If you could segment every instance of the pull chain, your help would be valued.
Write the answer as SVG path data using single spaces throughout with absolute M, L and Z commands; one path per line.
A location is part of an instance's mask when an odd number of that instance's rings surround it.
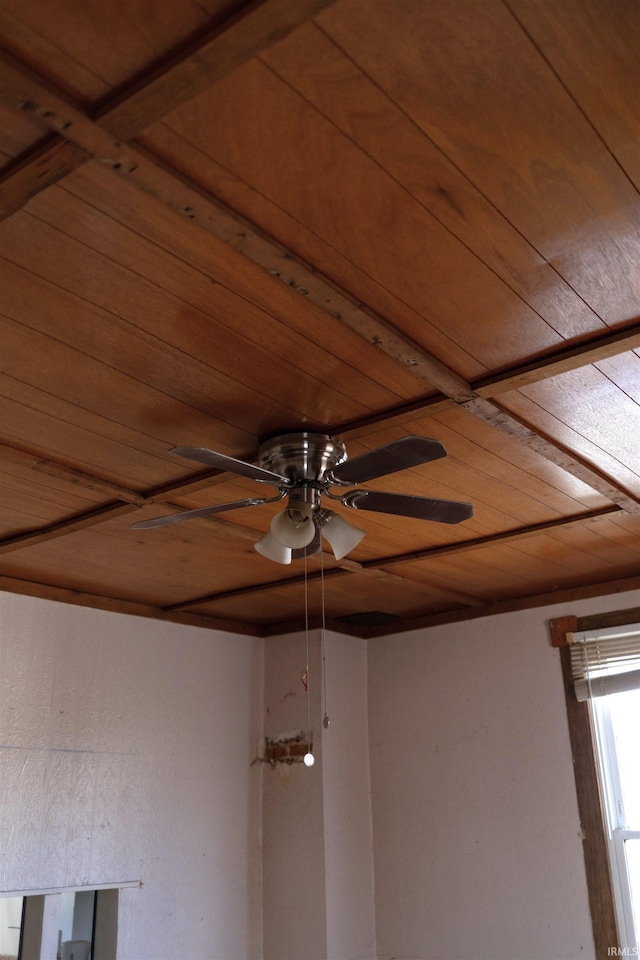
M 320 553 L 321 574 L 320 578 L 321 582 L 321 614 L 322 618 L 321 631 L 321 637 L 323 680 L 323 718 L 322 723 L 325 730 L 329 728 L 330 720 L 327 710 L 327 690 L 326 667 L 326 655 L 325 632 L 326 627 L 325 610 L 325 595 L 324 572 L 324 557 L 322 549 Z
M 306 666 L 303 675 L 306 692 L 307 736 L 307 752 L 303 759 L 306 766 L 310 767 L 316 762 L 312 752 L 311 739 L 310 706 L 310 699 L 311 691 L 309 661 L 309 620 L 308 597 L 308 582 L 307 557 L 305 551 L 304 562 L 304 591 L 305 615 Z

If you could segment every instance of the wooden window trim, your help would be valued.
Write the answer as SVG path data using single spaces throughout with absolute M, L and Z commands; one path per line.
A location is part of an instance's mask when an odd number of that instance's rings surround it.
M 596 960 L 604 960 L 612 955 L 612 948 L 620 948 L 616 919 L 604 815 L 598 779 L 597 764 L 590 720 L 588 702 L 578 702 L 574 693 L 569 650 L 573 633 L 640 622 L 640 607 L 625 610 L 585 617 L 564 617 L 550 622 L 551 644 L 559 648 L 564 685 L 566 707 L 583 844 L 583 850 L 594 941 Z

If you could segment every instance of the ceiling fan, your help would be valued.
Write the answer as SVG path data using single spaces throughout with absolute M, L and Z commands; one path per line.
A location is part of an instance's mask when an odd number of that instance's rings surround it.
M 468 503 L 362 489 L 350 490 L 345 493 L 334 493 L 330 488 L 336 486 L 353 486 L 397 471 L 445 457 L 447 452 L 439 441 L 416 436 L 408 436 L 348 460 L 344 442 L 328 435 L 308 432 L 297 432 L 277 436 L 264 442 L 259 449 L 257 465 L 204 448 L 176 447 L 169 450 L 172 454 L 275 486 L 279 492 L 273 497 L 253 497 L 205 507 L 134 523 L 133 529 L 152 528 L 245 507 L 263 505 L 288 497 L 287 507 L 273 518 L 269 532 L 253 546 L 266 558 L 285 564 L 320 551 L 322 535 L 330 543 L 337 561 L 354 549 L 366 533 L 344 520 L 340 515 L 323 507 L 320 500 L 323 495 L 349 508 L 452 524 L 471 518 L 474 508 Z

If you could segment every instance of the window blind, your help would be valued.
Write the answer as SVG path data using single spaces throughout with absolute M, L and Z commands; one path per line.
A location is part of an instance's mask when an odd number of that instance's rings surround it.
M 627 625 L 620 627 L 574 634 L 570 651 L 572 672 L 576 698 L 581 701 L 596 697 L 640 688 L 640 624 Z

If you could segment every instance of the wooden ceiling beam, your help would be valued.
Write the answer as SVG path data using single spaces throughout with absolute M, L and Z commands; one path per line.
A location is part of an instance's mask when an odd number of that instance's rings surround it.
M 552 438 L 542 434 L 501 406 L 498 397 L 505 392 L 550 378 L 637 348 L 640 344 L 640 325 L 635 324 L 626 330 L 607 334 L 579 347 L 562 349 L 544 360 L 518 367 L 470 385 L 471 398 L 455 402 L 470 413 L 504 433 L 524 443 L 540 456 L 574 476 L 630 514 L 640 515 L 640 500 L 608 476 L 572 451 L 565 448 Z M 447 409 L 446 402 L 440 398 L 429 396 L 422 402 L 415 402 L 408 408 L 397 413 L 385 414 L 346 424 L 339 430 L 342 436 L 358 438 L 365 436 L 386 421 L 398 423 L 414 420 L 421 414 L 435 414 Z
M 129 139 L 228 75 L 334 3 L 334 0 L 252 0 L 245 3 L 237 13 L 224 19 L 198 39 L 189 47 L 163 63 L 158 69 L 135 86 L 127 88 L 122 96 L 96 114 L 103 125 L 122 139 Z
M 301 574 L 283 579 L 254 584 L 221 592 L 216 592 L 194 597 L 163 607 L 165 611 L 172 612 L 186 610 L 192 607 L 214 602 L 278 590 L 305 583 L 305 575 Z M 312 583 L 319 580 L 322 574 L 326 581 L 347 575 L 350 571 L 342 567 L 334 567 L 328 570 L 312 572 L 307 574 L 307 582 Z
M 559 351 L 554 355 L 471 384 L 395 328 L 385 319 L 354 299 L 225 205 L 144 149 L 122 142 L 123 134 L 136 133 L 135 129 L 108 122 L 112 116 L 108 109 L 101 115 L 101 124 L 89 118 L 85 112 L 7 54 L 0 55 L 0 97 L 13 108 L 34 111 L 52 129 L 70 141 L 85 159 L 93 156 L 181 217 L 185 217 L 250 258 L 267 272 L 335 317 L 453 402 L 465 404 L 479 397 L 485 399 L 540 381 L 640 346 L 639 325 L 602 336 L 598 341 Z M 161 109 L 155 95 L 171 78 L 194 73 L 193 86 L 184 89 L 178 80 L 176 96 L 182 102 L 201 90 L 205 74 L 187 58 L 142 87 L 149 97 L 148 114 L 143 113 L 135 96 L 137 107 L 132 112 L 142 124 L 142 116 L 158 118 L 154 111 Z M 113 117 L 128 115 L 125 108 L 130 99 L 125 97 L 114 111 Z M 313 0 L 320 8 L 331 0 Z M 261 14 L 268 4 L 265 0 L 258 5 Z M 429 397 L 427 402 L 439 402 L 439 397 Z M 220 78 L 213 72 L 209 82 Z M 16 201 L 12 197 L 10 205 L 14 210 Z M 286 6 L 289 0 L 277 0 Z
M 139 504 L 117 502 L 106 504 L 97 508 L 79 513 L 67 519 L 10 536 L 0 541 L 0 555 L 53 540 L 106 522 L 135 511 L 139 508 Z M 243 525 L 231 523 L 216 516 L 195 518 L 191 523 L 204 523 L 218 527 L 222 532 L 231 534 L 236 538 L 255 541 L 263 535 L 263 531 L 259 531 Z M 185 507 L 162 501 L 167 514 L 183 512 Z
M 155 606 L 118 599 L 38 582 L 0 576 L 0 590 L 7 592 L 113 612 L 244 635 L 262 637 L 282 634 L 305 628 L 302 621 L 279 622 L 263 626 L 201 614 L 165 610 Z M 472 607 L 458 608 L 438 613 L 398 619 L 385 626 L 357 626 L 334 619 L 326 620 L 325 628 L 339 633 L 367 638 L 409 631 L 532 608 L 614 594 L 623 594 L 640 588 L 640 576 L 630 578 L 596 582 L 553 592 L 512 598 Z M 319 617 L 310 618 L 310 629 L 316 629 L 323 626 Z
M 123 501 L 141 506 L 151 503 L 165 504 L 170 508 L 180 511 L 188 508 L 171 503 L 171 498 L 177 496 L 187 496 L 228 479 L 228 473 L 215 469 L 199 472 L 153 488 L 145 492 L 136 491 L 119 484 L 77 469 L 66 464 L 43 457 L 36 453 L 0 442 L 0 460 L 17 464 L 31 471 L 58 479 L 66 483 L 99 493 L 113 500 Z
M 575 587 L 560 589 L 538 594 L 530 594 L 486 603 L 479 607 L 454 610 L 402 619 L 387 626 L 371 626 L 364 629 L 359 635 L 368 638 L 426 629 L 437 626 L 480 618 L 486 618 L 523 610 L 582 601 L 588 599 L 637 591 L 640 587 L 640 576 L 608 580 L 598 580 Z M 271 624 L 264 628 L 264 636 L 275 635 L 285 632 L 279 624 Z
M 68 482 L 109 494 L 122 494 L 116 502 L 76 515 L 72 518 L 12 536 L 0 541 L 0 554 L 49 541 L 116 518 L 150 503 L 160 502 L 168 513 L 182 512 L 186 507 L 168 501 L 168 495 L 186 495 L 209 485 L 220 475 L 219 471 L 207 471 L 206 475 L 174 482 L 154 489 L 145 494 L 138 493 L 51 461 L 41 459 L 6 445 L 0 445 L 0 453 L 14 461 Z M 506 432 L 517 437 L 542 455 L 600 492 L 612 502 L 613 506 L 576 517 L 563 518 L 482 539 L 440 547 L 363 563 L 344 558 L 327 576 L 340 572 L 366 572 L 384 576 L 382 567 L 450 552 L 484 546 L 495 538 L 496 542 L 602 516 L 620 510 L 640 516 L 640 503 L 609 483 L 607 479 L 561 450 L 508 415 L 503 418 L 498 407 L 478 399 L 472 412 Z M 262 535 L 260 531 L 213 516 L 193 521 L 216 525 L 221 531 L 240 538 L 254 541 Z M 189 606 L 217 598 L 213 596 L 186 601 L 176 607 Z M 460 595 L 460 601 L 474 605 L 475 598 Z
M 559 466 L 609 499 L 616 507 L 634 515 L 640 515 L 640 503 L 592 467 L 537 433 L 492 402 L 479 398 L 462 404 L 468 411 L 509 435 L 519 439 L 541 456 Z M 98 491 L 114 499 L 136 506 L 161 502 L 168 512 L 182 512 L 185 508 L 170 501 L 171 497 L 188 495 L 208 487 L 224 474 L 219 471 L 210 471 L 166 484 L 142 494 L 25 451 L 2 444 L 0 454 L 12 461 L 79 486 Z M 634 348 L 640 338 L 640 328 L 635 326 L 624 331 L 606 335 L 587 345 L 560 351 L 544 361 L 505 372 L 487 383 L 483 393 L 495 388 L 499 394 L 503 383 L 520 382 L 520 378 L 535 375 L 537 381 L 580 366 Z M 78 515 L 68 520 L 13 536 L 0 542 L 0 554 L 72 533 L 87 526 L 92 526 L 128 512 L 120 502 Z M 453 405 L 452 400 L 428 398 L 422 403 L 375 417 L 375 423 L 387 423 L 399 418 L 410 418 L 420 411 L 436 411 Z M 205 521 L 235 536 L 254 540 L 261 535 L 258 531 L 212 516 Z M 343 435 L 358 436 L 361 432 L 358 425 L 337 431 Z M 352 561 L 344 559 L 344 569 L 363 569 Z M 386 564 L 407 562 L 407 556 L 387 559 Z M 371 566 L 379 570 L 380 564 L 377 560 Z M 463 598 L 473 604 L 473 598 Z
M 55 90 L 54 86 L 7 52 L 0 54 L 0 97 L 9 106 L 34 115 L 55 133 L 86 152 L 85 160 L 94 157 L 115 166 L 135 163 L 135 149 L 127 147 L 127 141 L 160 119 L 166 114 L 194 97 L 337 0 L 307 0 L 301 5 L 298 0 L 253 0 L 238 14 L 213 31 L 213 35 L 191 53 L 182 56 L 175 65 L 163 68 L 132 91 L 128 90 L 118 101 L 99 111 L 95 120 L 70 98 Z M 134 150 L 134 161 L 128 158 L 129 149 Z
M 49 138 L 3 169 L 0 175 L 0 221 L 6 219 L 24 207 L 30 199 L 58 181 L 92 158 L 90 154 L 72 142 L 55 137 Z
M 73 156 L 97 159 L 182 218 L 186 217 L 209 233 L 238 250 L 264 269 L 267 273 L 332 315 L 446 396 L 458 402 L 472 398 L 468 383 L 380 316 L 339 289 L 330 281 L 296 258 L 285 248 L 145 149 L 125 142 L 116 124 L 110 125 L 108 111 L 98 122 L 91 119 L 82 109 L 8 54 L 0 57 L 0 99 L 11 108 L 32 112 L 52 130 L 72 143 L 80 152 Z M 29 197 L 35 195 L 39 186 L 51 184 L 64 175 L 61 163 L 55 164 L 55 181 L 48 180 L 45 158 L 39 155 L 38 179 L 25 187 Z M 7 210 L 11 212 L 18 208 L 19 199 L 7 173 L 0 186 L 8 198 Z M 313 4 L 307 0 L 305 11 Z M 323 0 L 312 0 L 320 6 Z M 274 0 L 283 4 L 289 0 Z
M 409 370 L 433 389 L 459 403 L 474 396 L 468 383 L 436 358 L 399 331 L 383 317 L 356 299 L 223 203 L 193 183 L 144 148 L 128 148 L 127 162 L 109 161 L 115 173 L 124 178 L 183 219 L 187 217 L 192 223 L 231 247 L 262 268 L 271 280 L 279 282 L 343 324 Z
M 314 582 L 324 576 L 325 581 L 350 573 L 368 574 L 377 577 L 394 577 L 399 581 L 429 590 L 429 583 L 394 575 L 386 568 L 393 566 L 469 551 L 492 545 L 513 542 L 561 528 L 595 520 L 620 512 L 620 507 L 612 505 L 603 508 L 502 532 L 487 536 L 387 557 L 381 557 L 361 563 L 350 561 L 347 566 L 344 561 L 328 570 L 311 572 L 307 576 L 308 582 Z M 222 592 L 206 594 L 172 604 L 163 609 L 170 611 L 185 610 L 192 607 L 255 594 L 274 591 L 304 583 L 306 575 L 302 574 L 282 580 L 260 583 Z M 448 593 L 452 602 L 471 607 L 480 605 L 484 602 L 470 595 L 447 590 L 434 584 L 433 588 L 443 594 Z
M 546 357 L 510 370 L 472 383 L 473 392 L 478 398 L 493 399 L 506 392 L 519 389 L 586 366 L 594 364 L 640 347 L 640 322 L 636 322 L 618 331 L 610 331 L 583 344 L 556 351 Z
M 4 576 L 0 576 L 0 590 L 7 592 L 113 612 L 153 619 L 185 625 L 251 636 L 262 636 L 264 632 L 261 627 L 241 621 L 232 620 L 204 615 L 165 611 L 161 608 L 152 605 L 103 596 L 54 585 Z
M 71 518 L 6 538 L 0 542 L 0 555 L 5 553 L 52 540 L 73 533 L 81 531 L 131 512 L 137 509 L 136 505 L 130 504 L 117 503 L 103 506 L 93 510 L 84 512 Z
M 0 555 L 53 540 L 97 525 L 130 513 L 139 508 L 139 503 L 116 503 L 107 504 L 92 510 L 86 511 L 64 520 L 8 537 L 0 541 Z M 399 584 L 406 582 L 406 578 L 382 569 L 375 563 L 360 563 L 349 558 L 344 558 L 326 571 L 315 571 L 308 575 L 309 581 L 314 581 L 324 575 L 325 579 L 348 573 L 358 573 L 379 579 L 393 579 Z M 275 584 L 271 583 L 243 588 L 223 595 L 215 594 L 190 599 L 162 609 L 173 610 L 184 609 L 207 602 L 278 587 L 300 582 L 305 578 L 298 576 Z M 217 526 L 224 532 L 239 538 L 254 542 L 262 536 L 262 531 L 231 523 L 215 516 L 208 518 L 198 518 L 193 521 Z M 477 597 L 437 587 L 440 594 L 446 594 L 451 601 L 472 606 L 480 602 Z M 161 500 L 168 513 L 182 512 L 184 507 Z M 326 553 L 327 562 L 335 563 L 332 554 Z M 155 502 L 151 493 L 145 502 Z M 60 471 L 56 471 L 54 476 L 60 476 Z
M 606 333 L 576 347 L 563 347 L 530 364 L 515 366 L 495 375 L 470 382 L 469 387 L 473 399 L 491 400 L 506 392 L 528 386 L 636 349 L 640 348 L 640 322 L 636 321 L 622 330 Z M 435 415 L 459 405 L 448 397 L 429 395 L 414 402 L 336 426 L 333 430 L 342 437 L 357 439 L 377 431 L 380 425 L 399 425 L 410 422 L 423 414 Z
M 245 63 L 332 4 L 335 0 L 251 0 L 232 16 L 216 24 L 188 47 L 165 61 L 163 65 L 99 109 L 97 115 L 102 127 L 118 140 L 126 140 L 145 129 L 168 112 L 186 102 Z M 47 123 L 59 136 L 39 145 L 6 169 L 0 178 L 0 219 L 17 211 L 33 196 L 60 180 L 91 158 L 92 152 L 86 150 L 53 123 Z M 21 109 L 36 109 L 44 89 L 55 98 L 59 97 L 48 84 L 8 55 L 4 53 L 0 61 L 0 92 L 11 100 L 15 93 L 16 68 L 21 75 L 21 86 L 37 93 L 30 107 L 25 100 Z M 44 122 L 49 120 L 44 109 L 39 115 Z
M 471 385 L 395 328 L 390 323 L 354 299 L 232 211 L 144 150 L 125 144 L 8 55 L 0 57 L 0 97 L 12 106 L 36 111 L 40 118 L 88 155 L 94 156 L 181 217 L 185 217 L 249 257 L 269 274 L 331 314 L 453 402 L 501 430 L 533 447 L 537 453 L 579 478 L 629 512 L 640 515 L 640 502 L 613 481 L 550 438 L 543 437 L 492 400 L 495 396 L 638 346 L 638 328 L 606 335 L 596 343 L 569 348 L 555 355 Z M 442 398 L 430 396 L 426 403 L 438 403 Z M 263 14 L 268 3 L 258 5 Z
M 386 558 L 379 558 L 374 561 L 367 561 L 365 565 L 372 564 L 383 568 L 460 553 L 498 544 L 504 544 L 525 539 L 529 537 L 547 533 L 556 529 L 565 529 L 574 525 L 601 519 L 620 512 L 621 508 L 617 504 L 574 515 L 562 517 L 547 521 L 468 540 L 401 554 Z
M 325 581 L 351 573 L 357 573 L 378 579 L 393 580 L 399 585 L 408 583 L 415 588 L 424 588 L 426 592 L 431 588 L 428 583 L 415 581 L 390 572 L 377 565 L 377 561 L 371 561 L 366 564 L 345 560 L 338 561 L 337 565 L 323 571 L 317 570 L 307 574 L 307 582 L 312 583 L 324 578 Z M 163 608 L 170 611 L 185 610 L 195 606 L 266 592 L 303 584 L 306 577 L 302 574 L 282 580 L 256 584 L 220 593 L 213 593 L 185 600 Z M 451 602 L 466 606 L 476 606 L 482 603 L 479 598 L 433 584 L 432 589 L 438 592 L 439 597 L 445 598 Z M 334 562 L 332 555 L 329 560 Z
M 145 495 L 120 485 L 76 469 L 63 463 L 42 457 L 37 454 L 0 442 L 0 460 L 16 464 L 27 469 L 62 481 L 78 487 L 96 492 L 113 500 L 142 505 L 145 501 Z
M 497 403 L 478 398 L 462 405 L 470 413 L 495 427 L 507 435 L 523 443 L 542 457 L 580 480 L 626 512 L 640 517 L 640 501 L 612 479 L 579 457 L 575 453 L 564 448 L 554 440 L 534 431 L 529 424 L 520 421 L 510 412 L 501 408 Z

